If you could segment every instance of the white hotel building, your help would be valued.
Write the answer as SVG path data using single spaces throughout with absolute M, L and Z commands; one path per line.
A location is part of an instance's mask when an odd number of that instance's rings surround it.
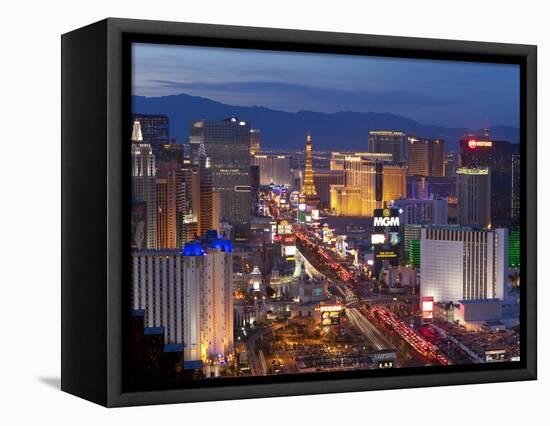
M 145 313 L 144 322 L 146 327 L 164 327 L 165 344 L 184 344 L 184 361 L 217 359 L 221 356 L 225 358 L 233 352 L 233 309 L 232 286 L 232 255 L 219 249 L 209 249 L 201 254 L 200 243 L 192 243 L 200 245 L 198 251 L 186 255 L 180 250 L 141 250 L 132 252 L 132 299 L 133 309 L 143 309 Z
M 435 226 L 421 229 L 420 250 L 420 267 L 421 271 L 420 290 L 421 297 L 433 296 L 436 302 L 456 302 L 460 300 L 497 299 L 503 300 L 508 272 L 507 257 L 508 229 L 480 230 L 457 226 Z

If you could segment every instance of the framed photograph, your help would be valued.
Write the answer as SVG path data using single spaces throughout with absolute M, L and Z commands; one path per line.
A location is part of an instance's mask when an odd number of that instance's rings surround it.
M 107 19 L 62 36 L 62 390 L 107 406 L 121 406 L 536 379 L 536 46 L 117 19 Z

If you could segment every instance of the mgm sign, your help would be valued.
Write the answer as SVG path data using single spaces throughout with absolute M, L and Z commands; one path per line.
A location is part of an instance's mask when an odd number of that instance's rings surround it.
M 374 209 L 374 220 L 373 225 L 375 233 L 387 231 L 389 227 L 389 231 L 399 231 L 400 221 L 399 210 L 394 208 L 384 208 L 380 209 Z
M 380 243 L 374 244 L 374 256 L 379 268 L 384 261 L 387 262 L 393 266 L 397 266 L 399 262 L 399 258 L 401 239 L 399 210 L 394 208 L 374 209 L 373 228 L 373 235 L 378 236 L 377 241 Z

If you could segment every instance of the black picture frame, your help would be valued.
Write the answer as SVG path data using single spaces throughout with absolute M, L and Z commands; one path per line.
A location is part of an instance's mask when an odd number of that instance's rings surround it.
M 537 262 L 537 185 L 537 47 L 524 45 L 398 37 L 168 22 L 110 18 L 62 35 L 62 251 L 62 390 L 107 407 L 326 393 L 527 380 L 536 380 L 537 322 L 536 304 Z M 276 50 L 335 53 L 519 64 L 521 90 L 520 129 L 522 166 L 521 171 L 521 344 L 521 361 L 515 363 L 405 369 L 375 371 L 365 376 L 331 373 L 310 379 L 302 377 L 278 381 L 262 380 L 192 388 L 143 391 L 128 391 L 124 385 L 125 294 L 129 293 L 128 243 L 129 235 L 128 217 L 129 159 L 126 142 L 130 133 L 130 43 L 135 41 Z

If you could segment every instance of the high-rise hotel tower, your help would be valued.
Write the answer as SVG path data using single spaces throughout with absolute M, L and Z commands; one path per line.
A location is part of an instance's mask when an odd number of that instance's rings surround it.
M 386 131 L 382 130 L 380 131 L 369 131 L 368 147 L 369 153 L 391 153 L 394 162 L 407 162 L 407 138 L 404 133 L 397 131 Z
M 492 230 L 477 230 L 473 228 L 457 226 L 435 226 L 421 229 L 420 250 L 421 279 L 420 290 L 421 297 L 433 297 L 436 302 L 456 302 L 460 300 L 503 299 L 508 276 L 508 231 L 505 227 Z
M 217 362 L 232 356 L 233 348 L 232 247 L 228 240 L 214 238 L 208 242 L 198 241 L 187 243 L 183 250 L 136 250 L 132 252 L 132 309 L 145 311 L 145 327 L 162 327 L 166 344 L 174 344 L 181 345 L 185 361 L 201 360 L 206 363 Z
M 489 226 L 491 222 L 491 171 L 488 167 L 470 168 L 463 167 L 456 170 L 458 205 L 458 221 L 459 225 L 475 226 L 480 228 L 484 228 Z
M 235 117 L 231 117 L 224 120 L 201 120 L 192 122 L 190 132 L 191 157 L 196 158 L 199 152 L 200 145 L 203 144 L 210 159 L 212 174 L 212 191 L 220 193 L 221 219 L 234 225 L 235 233 L 243 235 L 247 234 L 249 229 L 251 204 L 250 167 L 250 145 L 251 131 L 250 124 Z
M 413 136 L 408 136 L 408 175 L 431 176 L 435 176 L 440 177 L 445 176 L 445 158 L 444 141 L 440 139 L 421 138 Z
M 156 186 L 156 179 L 155 158 L 153 154 L 151 145 L 144 142 L 139 121 L 135 121 L 133 127 L 131 149 L 132 173 L 131 179 L 132 187 L 132 202 L 138 204 L 144 205 L 145 219 L 142 224 L 145 229 L 142 232 L 144 238 L 133 238 L 132 245 L 136 248 L 144 248 L 153 249 L 157 248 L 157 209 Z

